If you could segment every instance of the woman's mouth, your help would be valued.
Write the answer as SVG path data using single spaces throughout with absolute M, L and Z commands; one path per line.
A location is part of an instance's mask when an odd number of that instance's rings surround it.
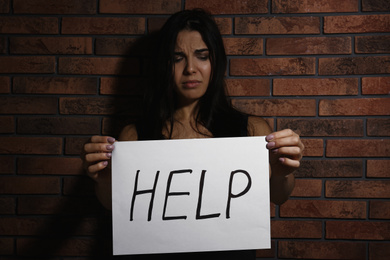
M 192 81 L 187 81 L 183 83 L 184 87 L 187 88 L 194 88 L 198 86 L 201 82 L 196 80 L 190 80 Z

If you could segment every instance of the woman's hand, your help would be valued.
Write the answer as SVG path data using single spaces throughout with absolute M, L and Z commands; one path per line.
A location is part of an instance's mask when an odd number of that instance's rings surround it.
M 270 174 L 270 197 L 272 202 L 278 205 L 283 204 L 288 199 L 294 188 L 295 184 L 295 179 L 293 174 L 290 174 L 299 167 L 303 155 L 304 146 L 301 141 L 299 136 L 290 129 L 287 129 L 272 133 L 266 136 L 267 146 L 269 150 Z
M 112 151 L 114 150 L 114 145 L 115 139 L 111 137 L 107 136 L 92 136 L 89 141 L 85 144 L 81 153 L 81 158 L 83 161 L 83 166 L 88 176 L 92 178 L 93 180 L 98 181 L 99 177 L 99 172 L 105 169 L 107 169 L 112 155 Z
M 267 147 L 270 151 L 269 156 L 269 160 L 271 168 L 271 174 L 278 176 L 285 176 L 291 173 L 295 170 L 300 166 L 300 161 L 303 155 L 304 146 L 301 141 L 299 135 L 289 129 L 284 130 L 280 131 L 269 134 L 266 138 L 267 143 L 268 141 Z

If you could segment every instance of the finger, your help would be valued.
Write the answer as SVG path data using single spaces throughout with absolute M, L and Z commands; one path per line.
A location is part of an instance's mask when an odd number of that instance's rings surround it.
M 101 171 L 107 167 L 108 163 L 107 161 L 103 161 L 96 164 L 90 165 L 87 169 L 87 175 L 93 179 L 97 180 L 100 171 Z
M 292 136 L 281 138 L 276 139 L 276 138 L 269 142 L 268 141 L 267 148 L 270 149 L 274 149 L 287 146 L 300 146 L 300 139 L 298 135 L 294 135 Z
M 83 162 L 83 168 L 88 172 L 90 166 L 103 162 L 105 165 L 110 159 L 112 155 L 111 153 L 93 153 L 91 154 L 87 154 L 84 159 Z
M 115 142 L 115 138 L 108 136 L 101 136 L 95 135 L 97 136 L 92 136 L 90 140 L 90 142 L 95 143 L 108 143 L 113 144 Z
M 296 146 L 292 146 L 294 147 L 284 147 L 272 150 L 271 149 L 271 153 L 276 155 L 285 156 L 295 159 L 301 159 L 302 155 L 302 151 L 300 147 Z
M 93 163 L 100 161 L 106 161 L 110 159 L 112 155 L 111 153 L 90 153 L 85 156 L 85 161 L 90 164 Z
M 293 168 L 299 168 L 300 164 L 300 161 L 298 160 L 296 160 L 284 157 L 280 157 L 279 159 L 280 163 L 286 166 Z
M 84 152 L 87 153 L 108 152 L 110 152 L 114 150 L 114 145 L 109 143 L 88 143 L 84 145 Z
M 274 132 L 266 136 L 266 139 L 268 142 L 272 141 L 276 139 L 292 136 L 298 136 L 295 132 L 290 129 L 285 129 L 280 131 Z

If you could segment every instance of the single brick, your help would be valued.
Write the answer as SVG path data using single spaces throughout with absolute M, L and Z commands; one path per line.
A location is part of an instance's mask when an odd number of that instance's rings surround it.
M 386 198 L 390 197 L 390 181 L 325 181 L 325 193 L 326 197 L 339 198 Z
M 100 94 L 109 95 L 130 95 L 139 96 L 143 95 L 144 91 L 147 86 L 147 78 L 132 78 L 114 77 L 116 78 L 108 77 L 100 77 Z
M 7 38 L 5 37 L 0 37 L 0 54 L 3 54 L 7 53 L 7 47 L 8 43 L 7 42 Z
M 337 0 L 307 0 L 303 2 L 298 1 L 278 0 L 272 0 L 272 13 L 326 13 L 349 12 L 358 12 L 358 0 L 347 0 L 341 2 Z
M 347 116 L 345 115 L 354 116 L 382 115 L 390 115 L 390 98 L 357 98 L 355 99 L 347 99 L 325 100 L 320 100 L 319 107 L 319 115 L 322 116 Z
M 61 154 L 62 150 L 62 139 L 53 137 L 15 137 L 0 137 L 0 143 L 3 145 L 0 149 L 0 154 L 46 154 L 50 155 L 55 154 Z
M 58 18 L 52 17 L 36 17 L 8 16 L 0 17 L 0 22 L 1 26 L 0 29 L 0 33 L 7 34 L 58 34 L 59 30 L 58 29 Z
M 95 197 L 73 197 L 35 196 L 26 196 L 18 198 L 17 212 L 22 215 L 54 215 L 84 215 L 100 213 L 101 214 L 102 207 L 98 201 Z
M 149 45 L 143 49 L 139 48 L 134 48 L 137 42 L 140 41 L 140 38 L 97 38 L 95 42 L 95 53 L 98 55 L 135 55 L 133 54 L 140 55 L 145 55 L 147 54 L 146 50 L 149 48 L 150 53 L 150 46 Z M 145 43 L 143 42 L 141 45 Z
M 0 208 L 0 214 L 4 215 L 8 215 L 15 214 L 15 199 L 13 198 L 0 198 L 0 205 L 2 205 Z M 1 241 L 0 243 L 1 245 Z M 1 253 L 1 249 L 0 251 Z
M 358 95 L 358 78 L 296 78 L 290 78 L 286 79 L 273 79 L 273 95 L 277 96 L 286 95 L 294 96 L 319 95 Z
M 97 85 L 98 83 L 97 78 L 85 77 L 78 77 L 74 78 L 70 77 L 14 77 L 13 82 L 13 92 L 16 93 L 41 94 L 92 94 L 92 95 L 97 93 Z
M 262 55 L 263 53 L 263 39 L 261 38 L 223 38 L 223 40 L 227 55 Z
M 351 37 L 297 37 L 295 38 L 268 38 L 266 42 L 266 49 L 267 55 L 311 55 L 334 54 L 351 54 L 352 50 L 351 43 Z
M 348 75 L 371 74 L 383 74 L 390 73 L 390 66 L 387 65 L 390 61 L 390 56 L 370 56 L 366 57 L 354 57 L 332 58 L 319 58 L 319 75 Z
M 131 56 L 141 56 L 149 58 L 151 55 L 151 51 L 156 44 L 157 39 L 157 35 L 153 34 L 147 36 L 134 38 L 100 38 L 96 39 L 95 49 L 95 53 L 99 55 L 108 55 Z
M 369 217 L 372 219 L 390 219 L 390 201 L 384 201 L 372 200 L 370 202 Z
M 109 13 L 132 14 L 171 14 L 180 11 L 181 7 L 181 0 L 148 0 L 138 1 L 134 2 L 133 0 L 100 0 L 99 11 L 101 13 Z
M 366 11 L 369 12 L 375 11 L 382 12 L 390 11 L 390 2 L 386 0 L 362 0 L 362 10 L 366 12 Z
M 57 114 L 57 99 L 53 97 L 31 97 L 5 96 L 0 98 L 0 114 Z
M 0 165 L 3 167 L 0 167 L 0 174 L 13 174 L 15 171 L 15 165 L 14 161 L 15 161 L 13 157 L 9 156 L 1 156 L 0 159 Z
M 80 155 L 80 154 L 84 145 L 89 139 L 89 137 L 67 137 L 65 140 L 65 154 L 68 155 Z
M 300 178 L 344 178 L 359 177 L 363 177 L 363 164 L 362 160 L 302 160 L 299 168 L 294 172 L 294 176 Z
M 370 119 L 367 119 L 367 135 L 370 136 L 390 136 L 390 119 L 386 118 L 380 118 L 376 119 L 372 118 L 368 118 Z
M 293 239 L 302 238 L 322 238 L 322 225 L 321 221 L 293 221 L 279 220 L 271 221 L 271 236 L 273 239 L 278 238 L 295 238 Z
M 390 254 L 390 248 L 388 243 L 386 242 L 370 242 L 369 245 L 369 259 L 382 260 L 387 260 L 387 259 Z M 384 0 L 380 0 L 382 1 Z
M 319 17 L 236 17 L 235 20 L 235 34 L 301 34 L 320 34 L 320 21 Z
M 106 115 L 110 114 L 121 115 L 125 114 L 128 115 L 139 115 L 141 106 L 141 99 L 137 98 L 110 98 L 103 97 L 95 98 L 94 97 L 88 98 L 82 98 L 71 97 L 67 98 L 60 98 L 60 114 L 73 114 Z
M 0 133 L 3 134 L 10 134 L 15 132 L 15 122 L 14 117 L 10 116 L 1 116 L 0 119 Z
M 311 99 L 233 99 L 232 103 L 237 109 L 250 114 L 261 116 L 315 116 L 316 112 L 316 101 Z
M 324 16 L 324 33 L 369 33 L 390 32 L 390 15 L 385 14 L 383 15 L 359 15 L 337 16 Z
M 283 118 L 277 120 L 278 130 L 286 129 L 287 128 L 291 129 L 297 133 L 301 136 L 364 136 L 364 127 L 362 119 L 287 119 Z
M 35 74 L 44 73 L 55 73 L 55 66 L 56 62 L 55 57 L 35 56 L 36 57 L 30 56 L 2 56 L 0 59 L 0 69 L 1 73 L 37 73 Z
M 106 34 L 118 34 L 129 35 L 133 34 L 135 35 L 144 34 L 145 30 L 145 18 L 135 17 L 62 17 L 62 34 L 99 34 L 97 35 Z
M 390 53 L 390 36 L 386 35 L 381 35 L 377 36 L 359 36 L 355 37 L 355 52 L 358 53 Z
M 290 199 L 280 206 L 280 216 L 283 217 L 315 218 L 325 218 L 356 219 L 364 219 L 366 216 L 366 202 L 360 201 L 352 201 L 330 200 L 292 200 Z
M 389 172 L 390 166 L 390 160 L 367 160 L 367 177 L 372 178 L 390 178 L 390 170 Z
M 14 37 L 10 39 L 10 53 L 13 54 L 92 54 L 92 38 L 88 37 Z
M 295 179 L 295 186 L 293 191 L 291 195 L 293 197 L 321 197 L 322 191 L 322 180 Z
M 318 157 L 320 157 L 324 155 L 324 143 L 323 139 L 302 139 L 302 143 L 304 144 L 305 148 L 303 152 L 303 156 Z
M 9 13 L 10 7 L 9 9 L 10 5 L 10 0 L 0 0 L 0 13 Z
M 270 80 L 268 79 L 254 79 L 250 78 L 248 79 L 228 79 L 226 80 L 227 92 L 229 96 L 270 96 Z
M 19 176 L 15 177 L 4 176 L 0 176 L 0 194 L 60 194 L 60 179 L 56 177 L 23 177 Z
M 314 75 L 315 71 L 315 58 L 302 58 L 262 58 L 252 59 L 244 58 L 230 59 L 230 75 L 235 76 L 260 76 L 283 75 Z
M 3 235 L 13 236 L 28 235 L 34 235 L 39 233 L 39 227 L 43 225 L 44 223 L 46 224 L 50 224 L 46 222 L 49 222 L 43 219 L 33 218 L 19 218 L 13 217 L 15 218 L 2 218 L 2 220 L 0 223 L 0 229 Z M 46 234 L 40 234 L 43 235 L 48 235 Z
M 1 77 L 0 75 L 0 94 L 9 94 L 10 92 L 10 78 L 8 77 Z
M 390 240 L 390 222 L 380 222 L 358 221 L 326 221 L 326 239 L 349 239 L 372 240 Z
M 221 34 L 224 35 L 231 34 L 233 29 L 232 19 L 231 18 L 223 17 L 216 17 L 214 19 L 219 29 Z
M 213 14 L 251 14 L 268 13 L 268 0 L 248 0 L 244 2 L 237 0 L 215 0 L 211 1 L 205 0 L 187 0 L 186 3 L 185 8 L 188 9 L 200 8 L 204 9 Z
M 361 139 L 349 139 L 347 140 L 327 140 L 326 151 L 326 156 L 333 157 L 390 157 L 390 139 L 365 139 L 367 140 Z
M 33 256 L 38 257 L 42 255 L 48 255 L 75 256 L 86 256 L 84 257 L 90 256 L 92 248 L 94 248 L 95 240 L 90 238 L 39 238 L 21 237 L 16 240 L 17 254 L 18 256 L 27 257 L 25 256 L 31 257 Z
M 59 74 L 75 74 L 98 75 L 136 75 L 140 74 L 140 63 L 139 59 L 135 58 L 104 58 L 96 57 L 92 58 L 80 57 L 64 57 L 59 59 Z
M 13 0 L 13 7 L 14 13 L 31 14 L 96 14 L 97 8 L 96 1 L 92 0 L 85 0 L 81 1 L 77 0 L 55 1 L 49 2 L 45 0 L 32 0 L 28 1 L 20 0 Z
M 390 94 L 390 77 L 363 77 L 362 80 L 362 94 L 367 95 L 374 94 L 372 95 L 379 94 L 386 95 Z
M 314 259 L 329 259 L 348 260 L 352 259 L 357 260 L 366 260 L 366 243 L 360 242 L 340 242 L 318 241 L 278 241 L 279 245 L 278 256 L 282 258 L 287 258 L 291 259 L 295 258 Z
M 81 175 L 85 173 L 82 167 L 82 162 L 80 158 L 53 157 L 23 157 L 18 159 L 18 174 L 23 174 L 42 175 L 40 174 L 49 175 Z
M 79 219 L 75 218 L 56 217 L 52 218 L 32 217 L 20 217 L 14 218 L 8 217 L 10 218 L 3 218 L 0 224 L 0 229 L 3 235 L 22 236 L 32 236 L 36 235 L 45 236 L 49 236 L 53 234 L 59 235 L 93 235 L 97 228 L 97 220 L 92 218 Z M 49 227 L 51 228 L 44 228 Z
M 0 238 L 0 254 L 5 255 L 11 255 L 13 254 L 15 250 L 14 249 L 15 241 L 14 243 L 14 238 Z
M 232 18 L 224 17 L 214 17 L 214 19 L 219 29 L 221 34 L 224 35 L 231 34 L 232 32 Z M 149 18 L 148 19 L 148 32 L 155 32 L 161 29 L 161 28 L 167 20 L 169 18 L 165 17 L 151 17 Z
M 17 132 L 19 134 L 31 134 L 54 135 L 63 135 L 74 134 L 81 135 L 86 134 L 91 135 L 95 135 L 100 133 L 100 119 L 95 117 L 92 118 L 84 117 L 24 117 L 19 117 L 17 123 L 18 121 Z

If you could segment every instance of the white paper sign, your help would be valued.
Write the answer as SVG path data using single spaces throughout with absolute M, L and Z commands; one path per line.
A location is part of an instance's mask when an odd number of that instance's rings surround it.
M 218 138 L 150 141 L 116 142 L 112 160 L 112 179 L 113 249 L 114 255 L 185 252 L 257 249 L 270 248 L 269 168 L 268 153 L 264 137 L 241 137 L 237 138 Z

